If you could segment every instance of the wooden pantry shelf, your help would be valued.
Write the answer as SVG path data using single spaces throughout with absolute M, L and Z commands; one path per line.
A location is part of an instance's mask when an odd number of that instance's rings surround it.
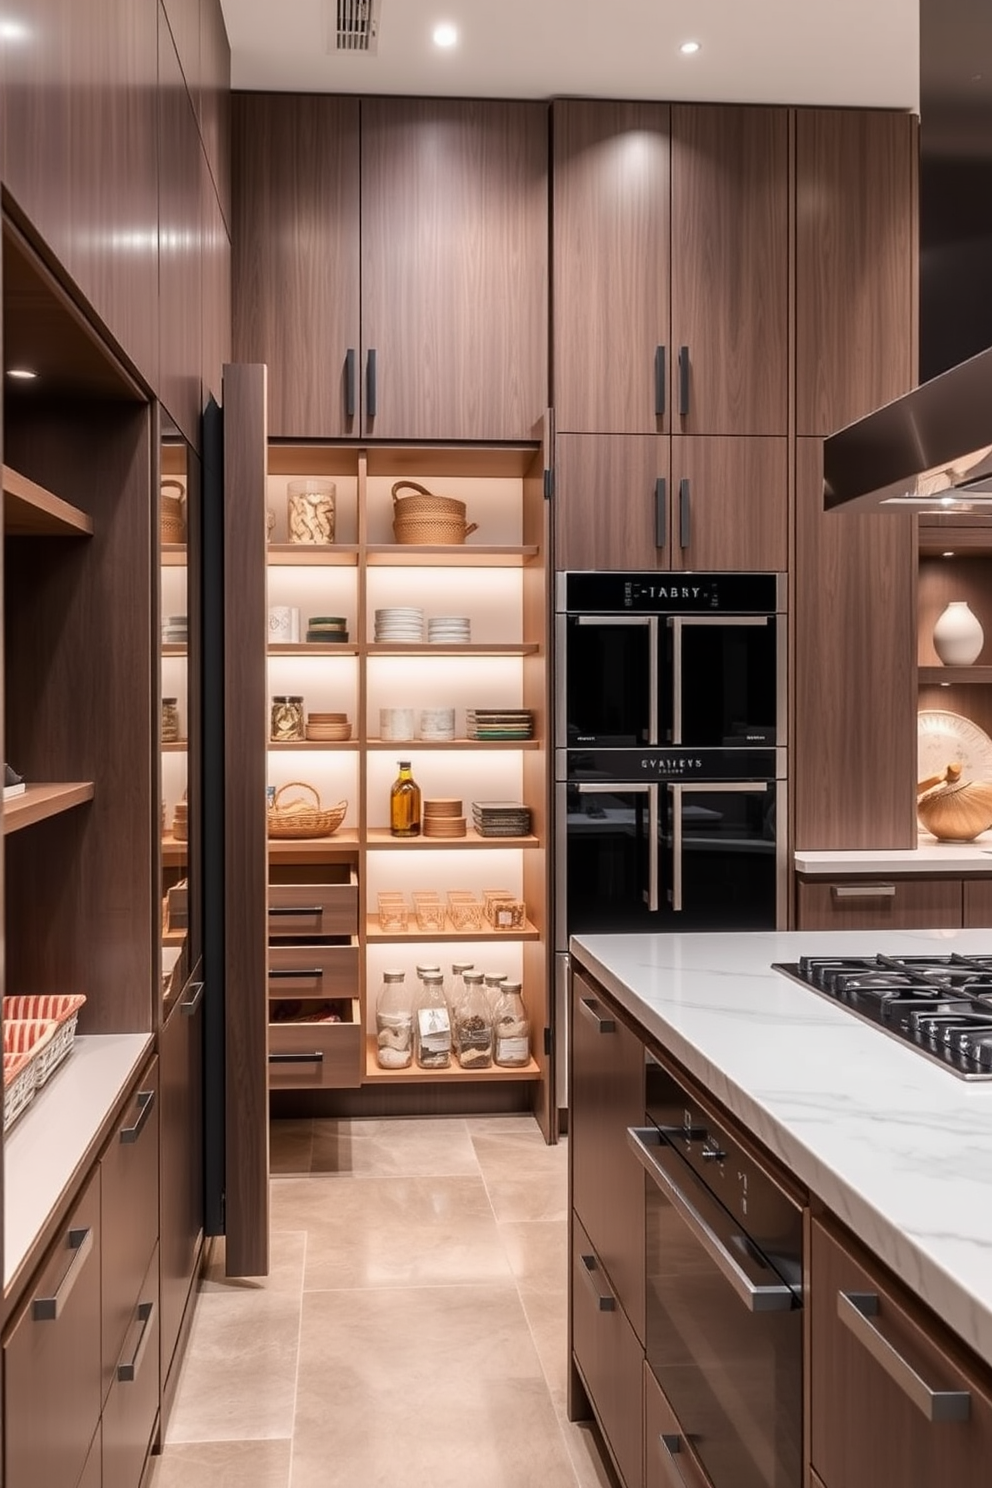
M 397 741 L 384 740 L 380 738 L 371 738 L 366 741 L 368 749 L 395 751 L 400 744 L 411 751 L 432 750 L 464 750 L 535 751 L 542 748 L 542 741 L 537 739 L 515 740 L 475 740 L 462 738 L 440 741 L 418 739 Z
M 162 838 L 162 860 L 163 866 L 175 867 L 188 865 L 189 860 L 189 844 L 187 839 L 177 839 L 170 833 L 165 833 Z
M 378 916 L 369 916 L 366 923 L 366 939 L 368 943 L 392 943 L 398 945 L 440 942 L 511 942 L 536 941 L 541 938 L 539 930 L 528 920 L 523 931 L 466 930 L 420 931 L 416 929 L 405 932 L 381 931 Z M 414 915 L 411 909 L 410 918 L 414 924 Z
M 359 560 L 359 547 L 352 544 L 325 544 L 269 543 L 267 549 L 267 561 L 269 566 L 306 566 L 357 567 Z
M 353 750 L 360 746 L 360 741 L 353 739 L 346 740 L 331 740 L 327 741 L 311 740 L 284 742 L 269 741 L 267 748 L 270 752 L 285 751 L 326 751 Z
M 162 656 L 178 657 L 187 655 L 187 645 L 183 643 L 163 643 L 161 647 L 161 652 Z
M 162 752 L 167 752 L 186 753 L 188 750 L 188 740 L 183 739 L 176 741 L 162 742 L 160 746 Z
M 434 644 L 423 642 L 378 642 L 367 645 L 367 652 L 370 657 L 380 656 L 401 657 L 497 657 L 510 658 L 537 654 L 541 647 L 536 643 L 503 644 L 495 643 L 472 643 L 449 645 Z
M 331 656 L 354 656 L 358 654 L 358 646 L 353 643 L 334 643 L 305 642 L 301 643 L 274 643 L 267 646 L 267 654 L 272 657 L 283 656 L 308 656 L 312 657 Z
M 367 565 L 372 566 L 407 567 L 521 567 L 536 559 L 540 551 L 537 546 L 497 546 L 469 545 L 419 546 L 394 544 L 368 545 L 365 551 Z
M 468 1070 L 460 1068 L 455 1057 L 447 1069 L 424 1070 L 413 1064 L 404 1069 L 389 1070 L 378 1067 L 376 1054 L 377 1046 L 374 1034 L 366 1037 L 366 1067 L 362 1083 L 420 1084 L 429 1083 L 480 1083 L 514 1081 L 533 1081 L 541 1078 L 541 1071 L 532 1057 L 526 1066 L 511 1069 L 494 1065 L 485 1070 Z
M 355 858 L 360 838 L 357 829 L 341 828 L 333 836 L 313 839 L 268 839 L 268 857 L 270 862 L 281 863 L 302 863 L 321 862 L 337 857 Z
M 534 835 L 489 838 L 481 836 L 471 828 L 467 828 L 465 838 L 434 838 L 421 836 L 410 838 L 395 838 L 387 828 L 369 829 L 365 837 L 368 849 L 390 849 L 402 851 L 435 850 L 513 849 L 540 847 L 540 840 Z
M 4 535 L 89 536 L 94 532 L 92 518 L 86 513 L 66 502 L 43 487 L 4 464 L 2 470 L 4 502 Z
M 918 682 L 922 685 L 956 686 L 961 685 L 986 685 L 992 682 L 992 665 L 976 666 L 952 666 L 937 665 L 918 667 Z
M 186 567 L 187 563 L 187 548 L 185 544 L 161 544 L 160 549 L 160 562 L 162 566 Z
M 90 782 L 70 783 L 40 783 L 28 785 L 24 793 L 3 801 L 3 831 L 5 835 L 67 811 L 94 798 L 94 784 Z

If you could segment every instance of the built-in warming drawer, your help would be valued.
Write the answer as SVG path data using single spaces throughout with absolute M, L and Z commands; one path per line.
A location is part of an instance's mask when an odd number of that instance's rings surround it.
M 356 873 L 346 864 L 331 864 L 305 865 L 271 865 L 268 895 L 268 927 L 270 939 L 314 939 L 327 936 L 350 936 L 358 932 L 358 887 Z M 305 882 L 292 877 L 294 873 L 301 876 Z
M 335 1010 L 341 1022 L 315 1022 L 295 1021 L 269 1022 L 269 1084 L 271 1089 L 332 1088 L 356 1088 L 361 1081 L 363 1044 L 359 998 L 335 1000 Z

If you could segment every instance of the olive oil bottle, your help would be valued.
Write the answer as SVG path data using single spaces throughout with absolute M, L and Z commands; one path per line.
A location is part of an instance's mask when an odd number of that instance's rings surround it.
M 412 777 L 410 761 L 398 761 L 399 774 L 391 789 L 390 800 L 390 835 L 403 838 L 419 836 L 421 831 L 421 790 Z

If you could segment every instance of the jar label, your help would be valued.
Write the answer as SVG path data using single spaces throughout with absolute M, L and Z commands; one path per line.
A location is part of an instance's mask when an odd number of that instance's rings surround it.
M 529 1039 L 525 1037 L 514 1036 L 497 1038 L 496 1059 L 498 1063 L 517 1064 L 526 1064 L 529 1059 Z
M 432 1054 L 444 1054 L 451 1050 L 451 1033 L 448 1010 L 440 1007 L 419 1008 L 417 1014 L 420 1045 L 424 1052 Z

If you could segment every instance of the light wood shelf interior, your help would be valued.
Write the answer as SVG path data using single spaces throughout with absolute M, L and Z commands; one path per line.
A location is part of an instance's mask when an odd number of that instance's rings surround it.
M 385 1070 L 378 1065 L 376 1054 L 377 1047 L 374 1035 L 368 1035 L 366 1041 L 366 1063 L 362 1083 L 422 1084 L 435 1082 L 452 1083 L 483 1083 L 526 1080 L 533 1081 L 541 1078 L 541 1071 L 532 1057 L 526 1066 L 511 1069 L 494 1065 L 485 1070 L 467 1070 L 460 1067 L 454 1057 L 448 1069 L 424 1070 L 413 1064 L 405 1069 Z
M 533 835 L 513 837 L 483 837 L 467 826 L 465 838 L 439 838 L 427 837 L 399 838 L 392 836 L 388 828 L 370 828 L 366 835 L 368 849 L 390 849 L 402 852 L 424 850 L 453 850 L 460 851 L 480 849 L 532 849 L 541 846 L 540 839 Z
M 411 929 L 406 932 L 382 931 L 380 927 L 378 916 L 369 916 L 367 920 L 366 939 L 368 943 L 395 944 L 399 947 L 410 944 L 441 942 L 448 943 L 474 943 L 478 942 L 497 943 L 538 941 L 542 933 L 529 920 L 522 931 L 495 931 L 487 928 L 482 930 L 456 930 L 449 927 L 442 931 L 421 931 L 416 928 L 415 916 L 411 910 L 410 919 Z
M 92 782 L 48 783 L 30 784 L 24 793 L 3 801 L 3 827 L 4 835 L 26 828 L 38 822 L 70 810 L 94 798 L 95 787 Z
M 93 522 L 89 515 L 8 466 L 3 464 L 4 534 L 10 536 L 28 535 L 55 536 L 92 536 Z

